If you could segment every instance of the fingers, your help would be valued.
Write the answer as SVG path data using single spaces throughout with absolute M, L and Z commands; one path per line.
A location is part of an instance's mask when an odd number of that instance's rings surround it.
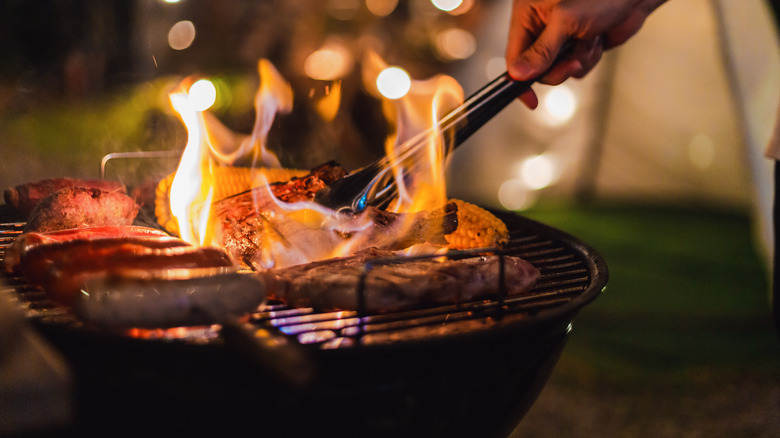
M 518 99 L 530 109 L 536 109 L 539 103 L 538 98 L 534 91 L 530 88 L 521 94 Z
M 585 40 L 581 39 L 574 42 L 570 54 L 551 67 L 538 81 L 548 85 L 557 85 L 562 83 L 570 77 L 582 78 L 595 67 L 601 59 L 603 52 L 603 38 L 599 36 L 597 37 Z
M 518 53 L 511 53 L 507 50 L 507 54 L 508 63 L 507 67 L 509 75 L 517 80 L 528 80 L 533 79 L 543 74 L 550 69 L 557 55 L 568 38 L 568 33 L 557 29 L 554 23 L 544 28 L 537 39 L 528 46 L 523 46 L 521 42 L 516 50 L 520 47 L 527 47 Z

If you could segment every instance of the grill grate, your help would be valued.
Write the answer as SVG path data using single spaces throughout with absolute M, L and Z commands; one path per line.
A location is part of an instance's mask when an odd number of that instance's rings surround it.
M 597 296 L 606 284 L 607 274 L 606 266 L 598 254 L 572 237 L 553 229 L 513 214 L 494 212 L 506 222 L 510 230 L 510 243 L 497 254 L 519 256 L 530 262 L 541 271 L 541 277 L 528 295 L 504 297 L 501 288 L 497 288 L 496 296 L 492 299 L 376 315 L 367 315 L 357 311 L 319 312 L 309 308 L 291 308 L 279 303 L 267 303 L 250 316 L 248 324 L 281 333 L 301 344 L 309 344 L 324 349 L 344 348 L 407 341 L 449 335 L 473 333 L 531 320 L 546 313 L 573 312 Z M 40 288 L 30 285 L 21 277 L 5 273 L 2 289 L 22 310 L 28 318 L 39 324 L 56 325 L 81 330 L 87 330 L 71 312 L 50 302 Z M 213 326 L 170 330 L 134 330 L 123 335 L 148 338 L 202 343 L 219 342 L 219 325 Z M 5 206 L 0 206 L 0 262 L 4 257 L 5 250 L 22 231 L 24 222 Z M 463 251 L 459 256 L 474 256 Z

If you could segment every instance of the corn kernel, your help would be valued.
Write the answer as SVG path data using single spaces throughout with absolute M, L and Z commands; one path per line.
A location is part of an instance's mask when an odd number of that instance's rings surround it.
M 445 236 L 449 247 L 453 249 L 500 247 L 508 241 L 509 235 L 508 229 L 504 222 L 488 211 L 476 205 L 457 199 L 451 199 L 458 207 L 458 227 L 454 232 Z

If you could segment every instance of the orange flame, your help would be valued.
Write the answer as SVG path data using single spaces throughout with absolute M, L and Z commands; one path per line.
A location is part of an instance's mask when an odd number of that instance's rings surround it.
M 188 140 L 170 188 L 170 200 L 171 212 L 178 222 L 180 237 L 190 243 L 198 245 L 215 245 L 209 222 L 210 213 L 215 181 L 212 169 L 220 164 L 230 164 L 249 156 L 254 166 L 281 167 L 278 158 L 265 148 L 266 138 L 277 111 L 291 111 L 293 100 L 292 89 L 268 60 L 259 60 L 258 69 L 261 79 L 261 85 L 255 97 L 256 119 L 252 134 L 248 136 L 233 132 L 222 124 L 215 116 L 199 106 L 190 94 L 193 78 L 185 78 L 169 96 L 174 110 L 178 113 L 188 132 Z
M 399 212 L 409 212 L 425 210 L 442 206 L 446 201 L 446 182 L 444 176 L 445 159 L 448 147 L 438 128 L 438 121 L 441 116 L 463 102 L 464 94 L 461 86 L 454 78 L 444 75 L 438 75 L 425 80 L 411 80 L 411 87 L 405 95 L 397 99 L 390 99 L 383 96 L 375 84 L 376 77 L 389 66 L 374 52 L 368 52 L 364 64 L 363 78 L 366 87 L 383 100 L 383 111 L 390 125 L 392 134 L 388 138 L 385 145 L 387 156 L 391 158 L 396 183 L 399 188 L 399 199 L 388 209 Z
M 290 86 L 268 61 L 261 60 L 257 66 L 262 81 L 255 100 L 257 116 L 252 134 L 248 136 L 236 133 L 227 128 L 212 113 L 194 108 L 187 90 L 193 79 L 185 79 L 170 97 L 173 107 L 179 114 L 188 131 L 188 141 L 170 190 L 171 211 L 178 221 L 181 237 L 192 244 L 219 246 L 208 223 L 215 183 L 212 171 L 218 165 L 229 165 L 250 156 L 254 166 L 279 167 L 279 160 L 265 149 L 265 141 L 277 111 L 291 111 L 293 98 Z M 398 182 L 400 197 L 390 210 L 398 212 L 412 212 L 438 209 L 446 203 L 446 185 L 444 174 L 446 145 L 436 127 L 441 111 L 452 108 L 463 100 L 463 90 L 453 78 L 441 75 L 424 81 L 412 80 L 409 93 L 395 100 L 383 99 L 384 110 L 393 132 L 386 142 L 387 154 L 393 160 L 392 171 Z M 261 266 L 280 267 L 351 254 L 356 250 L 373 244 L 370 239 L 377 239 L 376 232 L 371 230 L 373 223 L 368 215 L 346 217 L 312 202 L 286 203 L 276 200 L 269 189 L 252 192 L 263 218 L 279 237 L 269 240 L 260 257 Z M 387 66 L 376 54 L 369 54 L 362 74 L 367 83 L 374 84 L 378 74 Z M 402 236 L 412 224 L 393 224 L 390 233 Z M 337 87 L 333 95 L 340 94 Z M 270 202 L 260 202 L 260 197 Z M 371 89 L 378 93 L 374 85 Z

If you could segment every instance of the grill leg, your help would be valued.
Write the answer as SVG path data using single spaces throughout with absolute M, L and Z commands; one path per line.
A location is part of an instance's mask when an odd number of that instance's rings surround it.
M 780 335 L 780 160 L 775 161 L 774 180 L 775 190 L 774 194 L 773 215 L 774 252 L 773 259 L 772 292 L 771 304 L 775 327 L 779 337 Z

